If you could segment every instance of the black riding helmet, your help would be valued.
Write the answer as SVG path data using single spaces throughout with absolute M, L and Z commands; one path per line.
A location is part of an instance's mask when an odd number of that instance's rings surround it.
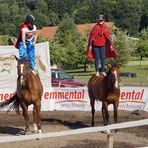
M 32 15 L 28 15 L 26 18 L 26 19 L 25 23 L 33 25 L 35 24 L 35 19 Z

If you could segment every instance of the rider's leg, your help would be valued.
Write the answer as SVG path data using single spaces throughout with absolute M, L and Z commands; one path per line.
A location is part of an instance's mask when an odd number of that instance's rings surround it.
M 22 63 L 26 60 L 26 50 L 23 46 L 23 42 L 20 42 L 19 45 L 19 56 Z

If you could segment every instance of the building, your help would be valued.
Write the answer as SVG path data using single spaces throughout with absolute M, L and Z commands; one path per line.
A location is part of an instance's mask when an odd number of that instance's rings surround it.
M 55 26 L 53 27 L 43 27 L 43 28 L 38 30 L 37 32 L 38 36 L 39 36 L 43 39 L 47 40 L 51 40 L 54 36 L 58 28 L 59 27 Z M 89 24 L 80 24 L 76 25 L 76 26 L 78 30 L 82 35 L 87 36 L 88 32 L 90 32 L 90 31 L 95 24 L 96 23 L 93 23 Z M 106 24 L 109 28 L 110 27 L 114 24 L 111 22 L 106 22 Z

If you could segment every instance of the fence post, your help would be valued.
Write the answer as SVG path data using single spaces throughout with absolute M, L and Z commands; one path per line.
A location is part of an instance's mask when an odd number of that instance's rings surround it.
M 107 130 L 107 148 L 113 148 L 113 136 L 114 134 L 109 130 Z

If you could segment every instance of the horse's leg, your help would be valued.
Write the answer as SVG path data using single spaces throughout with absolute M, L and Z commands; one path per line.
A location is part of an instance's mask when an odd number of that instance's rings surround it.
M 114 106 L 114 122 L 117 123 L 118 121 L 118 109 L 119 101 L 117 101 L 113 104 Z
M 105 126 L 109 124 L 109 119 L 108 106 L 107 102 L 103 101 L 102 104 L 102 113 L 104 126 Z
M 23 116 L 25 120 L 26 128 L 25 126 L 25 130 L 26 134 L 28 132 L 30 132 L 29 123 L 29 119 L 28 110 L 28 106 L 24 105 L 26 104 L 21 104 L 21 105 L 23 112 Z
M 91 98 L 90 99 L 91 109 L 92 117 L 91 126 L 94 126 L 94 119 L 95 109 L 94 104 L 95 106 L 95 99 Z
M 34 104 L 33 111 L 33 123 L 34 133 L 37 133 L 38 130 L 37 125 L 37 113 L 36 106 Z
M 40 117 L 41 103 L 41 101 L 37 101 L 36 103 L 35 101 L 33 112 L 33 118 L 34 124 L 33 122 L 34 131 L 35 133 L 39 132 L 39 133 L 43 132 L 41 130 Z
M 115 101 L 114 105 L 113 103 L 114 109 L 114 122 L 117 123 L 118 121 L 118 111 L 119 99 L 118 101 Z M 117 128 L 116 130 L 115 128 L 114 132 L 118 132 Z
M 40 99 L 37 103 L 36 110 L 37 108 L 37 118 L 38 132 L 41 133 L 42 133 L 41 126 L 41 124 L 40 119 L 41 121 L 40 116 L 41 106 L 41 102 Z

